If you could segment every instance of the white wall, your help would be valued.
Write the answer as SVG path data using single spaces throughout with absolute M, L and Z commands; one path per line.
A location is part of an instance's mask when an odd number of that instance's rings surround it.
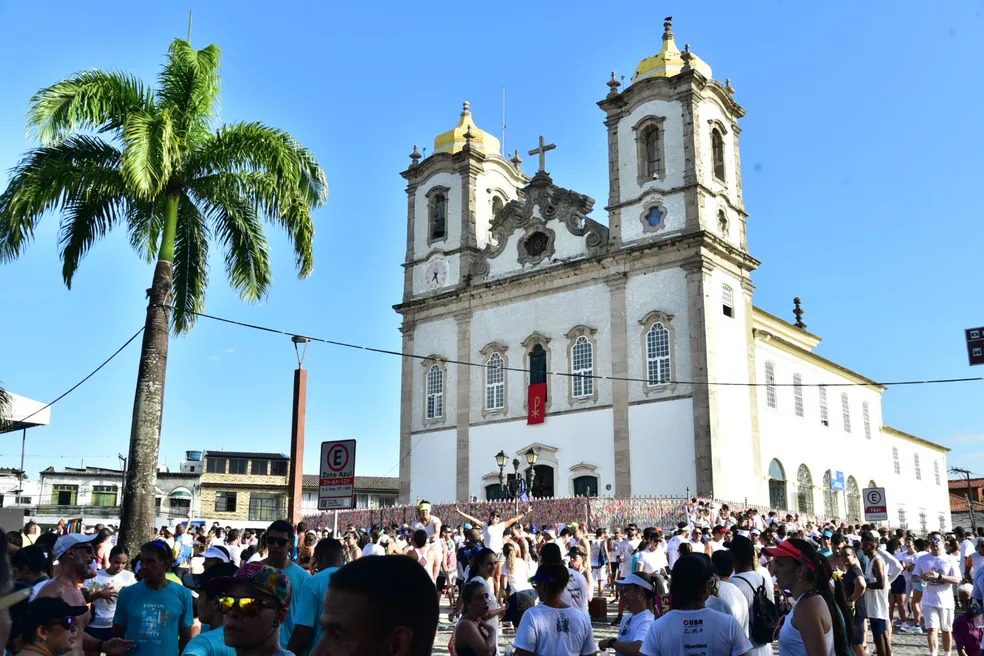
M 412 436 L 411 464 L 410 471 L 411 481 L 410 500 L 425 499 L 434 502 L 450 501 L 455 499 L 456 475 L 456 456 L 457 430 L 447 429 Z
M 424 422 L 425 404 L 426 375 L 429 365 L 425 365 L 423 360 L 415 359 L 412 369 L 412 432 L 436 426 L 454 426 L 456 409 L 455 392 L 459 366 L 449 364 L 445 367 L 444 394 L 444 414 L 442 423 Z M 452 318 L 419 322 L 414 330 L 413 353 L 425 357 L 435 355 L 448 359 L 457 359 L 457 330 L 456 321 Z
M 683 495 L 688 487 L 692 495 L 696 489 L 692 398 L 684 398 L 665 401 L 658 401 L 629 406 L 629 421 L 631 460 L 631 488 L 633 496 L 671 495 Z
M 646 189 L 669 189 L 682 186 L 684 169 L 684 130 L 681 103 L 656 99 L 641 104 L 619 121 L 618 130 L 619 166 L 618 171 L 621 200 L 630 200 L 640 195 Z M 646 181 L 641 187 L 638 182 L 636 133 L 632 128 L 647 116 L 664 117 L 663 127 L 664 141 L 663 147 L 665 178 L 661 180 Z

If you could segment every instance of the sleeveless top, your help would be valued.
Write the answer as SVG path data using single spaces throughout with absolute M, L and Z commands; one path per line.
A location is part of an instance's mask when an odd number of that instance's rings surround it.
M 793 625 L 793 617 L 796 611 L 796 606 L 786 615 L 779 633 L 779 656 L 807 656 L 807 650 L 801 634 Z M 826 656 L 835 656 L 835 646 L 832 626 L 824 635 Z M 795 600 L 797 602 L 804 596 L 802 595 Z
M 867 618 L 882 619 L 889 619 L 889 605 L 888 598 L 890 590 L 887 578 L 887 567 L 884 567 L 885 573 L 885 587 L 882 589 L 867 589 L 864 594 L 864 603 Z M 874 563 L 879 557 L 876 553 L 869 561 L 865 570 L 865 577 L 869 582 L 874 576 Z

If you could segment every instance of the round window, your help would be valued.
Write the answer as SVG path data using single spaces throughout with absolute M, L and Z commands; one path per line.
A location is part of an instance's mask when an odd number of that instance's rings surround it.
M 539 257 L 547 250 L 548 238 L 546 234 L 542 232 L 535 232 L 528 237 L 525 242 L 525 249 L 528 256 L 533 257 Z

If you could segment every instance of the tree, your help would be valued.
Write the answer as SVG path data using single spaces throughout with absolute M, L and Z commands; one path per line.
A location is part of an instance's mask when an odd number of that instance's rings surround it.
M 0 384 L 0 430 L 2 430 L 9 424 L 7 423 L 13 418 L 10 416 L 12 401 L 9 395 L 4 388 Z
M 286 132 L 255 121 L 215 126 L 220 50 L 215 44 L 196 51 L 187 41 L 175 39 L 153 90 L 129 74 L 95 70 L 82 72 L 38 91 L 32 98 L 27 122 L 41 142 L 15 166 L 7 189 L 0 196 L 0 263 L 16 258 L 26 246 L 42 216 L 54 208 L 61 211 L 60 239 L 63 280 L 69 289 L 80 262 L 94 242 L 116 226 L 127 228 L 132 246 L 150 262 L 157 258 L 150 289 L 134 401 L 121 527 L 122 540 L 132 551 L 153 534 L 157 469 L 170 326 L 177 335 L 189 330 L 204 307 L 209 244 L 217 242 L 224 250 L 227 276 L 246 301 L 264 298 L 272 280 L 263 219 L 283 228 L 292 242 L 299 276 L 305 277 L 313 271 L 313 210 L 327 199 L 327 181 L 315 157 Z

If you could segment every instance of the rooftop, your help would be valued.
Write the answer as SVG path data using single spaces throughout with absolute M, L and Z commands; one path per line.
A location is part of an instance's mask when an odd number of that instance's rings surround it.
M 205 452 L 204 457 L 225 457 L 238 458 L 261 459 L 276 459 L 289 460 L 289 456 L 278 453 L 254 452 L 221 451 L 217 451 L 209 450 Z
M 371 476 L 355 476 L 355 488 L 359 491 L 388 492 L 398 493 L 400 482 L 398 477 Z M 305 474 L 303 477 L 303 488 L 319 488 L 319 475 L 315 474 Z

